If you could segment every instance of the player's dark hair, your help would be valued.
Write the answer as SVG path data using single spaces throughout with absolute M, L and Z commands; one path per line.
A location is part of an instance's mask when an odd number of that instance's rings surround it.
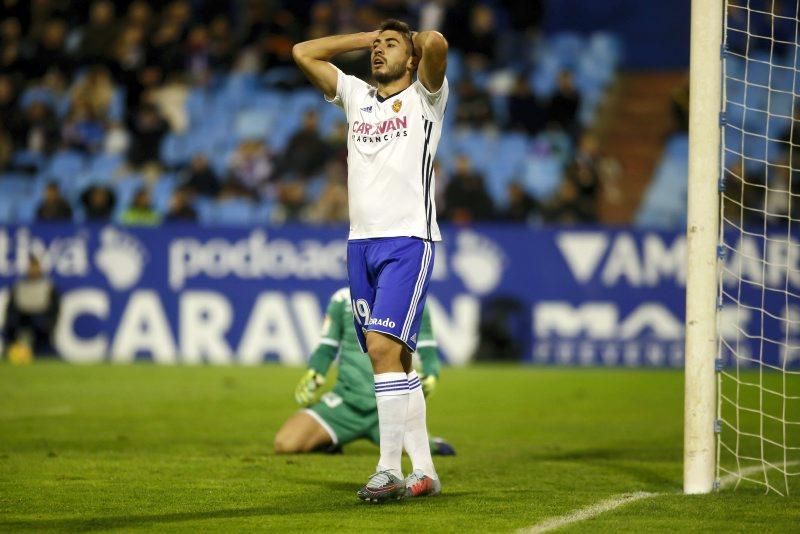
M 380 25 L 378 29 L 381 32 L 391 30 L 398 32 L 403 36 L 410 51 L 412 56 L 414 55 L 414 48 L 412 38 L 412 31 L 409 25 L 406 23 L 396 19 L 385 19 Z

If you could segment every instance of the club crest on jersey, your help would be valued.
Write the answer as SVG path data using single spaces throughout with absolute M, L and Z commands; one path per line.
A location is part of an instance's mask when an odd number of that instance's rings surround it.
M 402 101 L 400 100 L 395 100 L 392 104 L 392 110 L 396 113 L 398 113 L 400 110 L 402 106 Z

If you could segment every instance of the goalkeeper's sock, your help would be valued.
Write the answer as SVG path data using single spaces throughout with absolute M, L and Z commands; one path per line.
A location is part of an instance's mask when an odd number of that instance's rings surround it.
M 426 475 L 434 479 L 439 479 L 433 464 L 428 436 L 426 422 L 426 401 L 416 371 L 412 370 L 407 376 L 409 387 L 409 396 L 407 414 L 405 424 L 404 447 L 411 460 L 414 471 L 420 470 Z
M 399 478 L 403 479 L 401 464 L 403 441 L 409 396 L 408 386 L 406 374 L 401 372 L 374 374 L 376 399 L 379 419 L 380 449 L 380 459 L 376 471 L 389 471 Z

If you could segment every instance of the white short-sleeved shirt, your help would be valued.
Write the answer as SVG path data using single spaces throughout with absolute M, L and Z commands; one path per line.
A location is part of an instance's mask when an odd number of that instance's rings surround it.
M 376 89 L 357 77 L 346 75 L 338 70 L 337 94 L 331 102 L 345 110 L 348 126 L 348 185 L 350 224 L 349 239 L 413 236 L 438 242 L 441 238 L 436 219 L 436 210 L 434 198 L 435 182 L 433 163 L 441 133 L 442 123 L 449 92 L 446 78 L 438 92 L 430 93 L 418 79 L 404 90 L 385 99 L 379 96 Z

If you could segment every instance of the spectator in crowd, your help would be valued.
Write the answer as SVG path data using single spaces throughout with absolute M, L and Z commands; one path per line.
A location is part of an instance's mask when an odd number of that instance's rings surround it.
M 486 70 L 494 57 L 498 40 L 497 25 L 494 12 L 490 6 L 479 2 L 472 7 L 469 20 L 470 37 L 463 42 L 463 50 L 466 56 L 467 64 L 474 70 Z
M 166 216 L 166 221 L 171 222 L 193 222 L 197 220 L 197 213 L 191 203 L 191 194 L 186 188 L 180 187 L 173 194 L 170 204 L 169 210 Z
M 525 223 L 530 222 L 541 213 L 541 206 L 539 202 L 526 191 L 518 181 L 513 181 L 507 186 L 508 204 L 506 209 L 501 213 L 500 218 L 504 221 Z
M 113 191 L 105 186 L 98 185 L 94 185 L 89 187 L 81 193 L 80 199 L 86 219 L 91 222 L 98 222 L 109 221 L 114 212 L 116 201 L 116 197 Z
M 163 138 L 169 130 L 168 126 L 155 104 L 145 103 L 140 106 L 134 118 L 129 125 L 132 135 L 131 144 L 128 155 L 128 162 L 136 168 L 152 162 L 158 163 L 159 159 L 160 144 Z
M 184 172 L 184 178 L 183 187 L 193 195 L 198 195 L 206 197 L 215 197 L 219 194 L 220 188 L 220 184 L 217 176 L 209 164 L 208 158 L 205 154 L 199 153 L 192 157 L 189 167 Z
M 322 168 L 328 154 L 328 147 L 318 131 L 318 120 L 317 113 L 311 109 L 304 113 L 301 127 L 289 140 L 283 156 L 278 164 L 275 172 L 279 178 L 289 175 L 301 179 L 306 179 L 312 176 Z
M 488 93 L 476 86 L 470 78 L 466 77 L 458 84 L 458 107 L 456 111 L 456 121 L 458 125 L 474 128 L 481 128 L 492 122 L 492 111 L 491 104 Z
M 305 187 L 303 183 L 295 180 L 281 183 L 277 190 L 277 197 L 278 203 L 274 218 L 275 222 L 283 222 L 300 220 L 304 216 L 307 203 Z
M 586 132 L 581 136 L 578 148 L 571 163 L 567 167 L 565 180 L 572 183 L 574 190 L 574 202 L 578 211 L 580 222 L 588 223 L 598 221 L 598 201 L 601 185 L 601 179 L 599 166 L 601 159 L 599 140 L 592 132 Z
M 328 157 L 328 161 L 337 160 L 335 161 L 346 162 L 347 157 L 348 124 L 343 121 L 337 121 L 326 139 Z
M 5 316 L 4 337 L 8 346 L 9 356 L 13 353 L 26 353 L 28 360 L 34 351 L 39 350 L 50 343 L 59 313 L 60 299 L 59 293 L 52 280 L 44 274 L 39 260 L 31 255 L 28 260 L 27 270 L 24 276 L 18 279 L 11 288 Z
M 121 224 L 129 226 L 156 226 L 161 222 L 159 214 L 153 209 L 149 190 L 143 187 L 137 191 L 131 204 L 123 213 L 120 219 Z
M 273 172 L 273 164 L 272 155 L 268 150 L 264 141 L 257 139 L 250 139 L 242 142 L 236 150 L 231 159 L 230 168 L 230 177 L 254 197 L 263 196 L 269 196 L 268 182 Z
M 580 138 L 578 148 L 571 162 L 567 167 L 561 187 L 555 198 L 546 209 L 548 222 L 567 224 L 573 223 L 584 224 L 592 224 L 598 222 L 598 201 L 602 190 L 603 180 L 603 174 L 602 170 L 604 159 L 600 151 L 599 140 L 592 132 L 585 132 Z
M 527 76 L 521 75 L 516 78 L 513 91 L 508 99 L 509 126 L 513 129 L 522 131 L 529 134 L 533 135 L 541 131 L 544 127 L 546 120 L 546 111 L 535 96 L 530 87 Z
M 115 19 L 115 5 L 109 0 L 97 0 L 92 3 L 88 23 L 80 31 L 79 42 L 77 51 L 79 56 L 84 60 L 101 61 L 108 57 L 118 33 L 119 29 Z
M 18 108 L 18 100 L 16 88 L 11 76 L 4 74 L 0 74 L 0 126 L 12 135 L 19 134 L 22 128 L 23 121 L 22 116 Z
M 580 202 L 577 187 L 574 181 L 570 180 L 563 180 L 555 196 L 544 209 L 546 222 L 554 224 L 568 225 L 575 224 L 587 224 L 595 221 L 586 210 L 586 206 Z
M 557 87 L 556 91 L 550 100 L 547 112 L 548 121 L 554 122 L 558 124 L 574 138 L 578 127 L 578 112 L 580 108 L 581 100 L 580 96 L 574 84 L 574 79 L 572 74 L 569 70 L 564 70 L 559 73 Z
M 11 135 L 6 130 L 2 129 L 2 125 L 0 125 L 0 173 L 11 168 L 13 153 L 14 148 Z
M 191 28 L 187 37 L 185 57 L 185 69 L 194 85 L 206 85 L 211 77 L 210 37 L 206 25 L 199 24 Z
M 75 85 L 72 90 L 72 99 L 73 105 L 83 105 L 88 107 L 88 110 L 92 118 L 98 120 L 105 120 L 108 116 L 109 111 L 114 95 L 114 86 L 108 69 L 100 65 L 96 65 L 89 70 Z
M 89 105 L 83 101 L 76 101 L 71 109 L 65 122 L 62 128 L 62 138 L 64 147 L 78 150 L 87 153 L 96 153 L 102 149 L 105 134 L 102 122 L 93 118 Z
M 185 114 L 186 93 L 227 84 L 225 77 L 234 72 L 266 73 L 272 88 L 302 80 L 291 60 L 291 44 L 304 38 L 357 31 L 389 16 L 413 19 L 418 11 L 420 24 L 445 30 L 454 55 L 464 57 L 462 82 L 451 88 L 458 103 L 449 112 L 461 128 L 493 127 L 493 102 L 484 87 L 490 87 L 494 96 L 508 96 L 508 128 L 539 138 L 547 136 L 548 118 L 561 129 L 545 141 L 561 148 L 560 131 L 571 133 L 563 160 L 569 167 L 573 192 L 585 208 L 585 198 L 597 195 L 597 178 L 572 157 L 572 140 L 580 137 L 578 114 L 580 99 L 569 72 L 561 75 L 558 92 L 545 105 L 539 102 L 528 85 L 529 76 L 512 77 L 499 71 L 530 72 L 534 55 L 526 52 L 536 38 L 542 0 L 512 0 L 497 2 L 434 0 L 408 4 L 407 0 L 378 0 L 366 3 L 342 0 L 219 3 L 172 0 L 168 2 L 97 0 L 69 2 L 51 0 L 31 3 L 17 2 L 0 16 L 0 169 L 35 171 L 47 166 L 47 157 L 62 146 L 83 151 L 126 154 L 131 168 L 140 174 L 153 167 L 161 174 L 160 146 L 167 132 L 198 131 Z M 334 170 L 346 161 L 347 125 L 340 121 L 329 136 L 320 136 L 317 114 L 310 108 L 282 152 L 273 152 L 263 140 L 244 140 L 231 157 L 224 181 L 214 173 L 206 156 L 195 156 L 181 172 L 186 197 L 267 199 L 277 201 L 279 219 L 340 220 L 346 205 L 346 186 Z M 439 171 L 437 204 L 445 216 L 466 221 L 498 217 L 521 221 L 530 210 L 530 199 L 521 187 L 511 186 L 508 192 L 514 199 L 508 209 L 496 214 L 481 176 L 461 163 L 450 181 Z M 115 200 L 110 190 L 90 191 L 80 197 L 89 220 L 107 220 L 113 216 Z M 343 70 L 356 74 L 368 66 L 357 53 L 336 58 Z M 228 117 L 233 121 L 241 103 L 210 98 L 212 106 L 232 105 Z M 314 181 L 321 173 L 326 176 L 319 195 Z M 125 94 L 124 103 L 116 102 L 115 94 Z M 230 150 L 222 142 L 216 151 Z
M 45 188 L 43 199 L 37 210 L 36 214 L 38 221 L 60 221 L 71 220 L 72 216 L 72 210 L 69 204 L 61 194 L 59 187 L 55 182 L 49 182 Z
M 349 221 L 348 206 L 348 196 L 346 184 L 346 169 L 345 164 L 338 160 L 330 160 L 326 167 L 326 181 L 320 196 L 308 209 L 308 219 L 311 221 L 325 223 L 345 222 Z
M 71 75 L 73 65 L 72 60 L 66 51 L 67 24 L 63 19 L 53 18 L 45 23 L 38 41 L 31 52 L 30 60 L 26 62 L 25 74 L 28 79 L 41 78 L 51 66 L 56 65 L 66 73 Z
M 472 169 L 469 159 L 466 155 L 460 155 L 456 162 L 456 168 L 445 190 L 445 218 L 458 224 L 468 224 L 472 222 L 489 220 L 493 218 L 495 214 L 492 200 L 485 188 L 483 177 Z
M 235 44 L 231 29 L 230 23 L 226 17 L 222 15 L 217 15 L 211 22 L 209 28 L 209 60 L 212 67 L 215 71 L 230 69 L 232 65 L 235 54 L 234 48 Z
M 34 101 L 26 108 L 22 123 L 18 147 L 36 153 L 50 155 L 57 148 L 60 136 L 59 127 L 51 108 L 42 101 Z

